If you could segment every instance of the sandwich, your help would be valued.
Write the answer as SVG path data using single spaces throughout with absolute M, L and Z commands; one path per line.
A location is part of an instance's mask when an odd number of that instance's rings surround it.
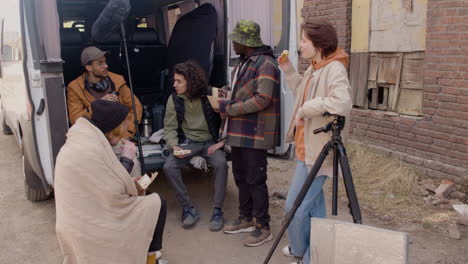
M 289 52 L 288 50 L 284 50 L 281 54 L 279 58 L 279 63 L 284 63 L 286 62 L 288 58 Z

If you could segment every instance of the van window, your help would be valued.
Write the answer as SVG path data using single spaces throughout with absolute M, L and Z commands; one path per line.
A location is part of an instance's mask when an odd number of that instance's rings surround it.
M 80 32 L 85 32 L 85 21 L 79 20 L 72 20 L 70 21 L 64 21 L 63 24 L 63 28 L 78 28 Z
M 148 28 L 148 23 L 147 18 L 138 18 L 137 21 L 137 28 Z
M 1 43 L 0 50 L 0 62 L 13 62 L 22 61 L 22 52 L 21 54 L 22 44 L 20 38 L 19 32 L 9 32 L 5 31 L 5 24 L 6 24 L 3 18 L 0 23 L 1 36 L 0 45 Z

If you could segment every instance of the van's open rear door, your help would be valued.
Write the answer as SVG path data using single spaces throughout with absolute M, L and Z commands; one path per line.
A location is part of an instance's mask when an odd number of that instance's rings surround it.
M 62 74 L 62 60 L 60 54 L 59 18 L 57 11 L 56 0 L 21 0 L 22 6 L 22 16 L 23 39 L 25 51 L 25 71 L 28 97 L 31 108 L 29 139 L 24 149 L 34 170 L 40 177 L 46 189 L 50 189 L 48 185 L 53 185 L 53 175 L 55 159 L 62 145 L 64 144 L 68 127 L 65 93 Z

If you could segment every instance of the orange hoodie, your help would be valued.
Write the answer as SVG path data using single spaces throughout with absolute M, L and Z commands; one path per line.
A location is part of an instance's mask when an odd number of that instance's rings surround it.
M 349 61 L 349 57 L 347 53 L 342 49 L 338 48 L 335 52 L 331 54 L 326 58 L 317 63 L 318 62 L 312 61 L 311 63 L 314 70 L 318 70 L 324 67 L 330 63 L 334 61 L 338 61 L 342 63 L 348 69 Z M 296 127 L 295 139 L 296 151 L 296 156 L 298 160 L 305 161 L 305 152 L 304 137 L 305 133 L 304 129 L 304 125 Z M 312 78 L 312 74 L 311 77 L 308 81 L 304 90 L 304 100 L 301 106 L 303 105 L 307 98 L 309 93 L 309 88 L 311 88 Z

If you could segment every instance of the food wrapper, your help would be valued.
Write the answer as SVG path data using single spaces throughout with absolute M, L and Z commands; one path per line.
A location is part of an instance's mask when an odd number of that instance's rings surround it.
M 156 178 L 158 175 L 158 173 L 157 172 L 150 174 L 152 176 L 150 176 L 147 174 L 143 175 L 140 179 L 136 180 L 135 183 L 136 186 L 138 191 L 140 192 L 143 190 L 147 189 Z

